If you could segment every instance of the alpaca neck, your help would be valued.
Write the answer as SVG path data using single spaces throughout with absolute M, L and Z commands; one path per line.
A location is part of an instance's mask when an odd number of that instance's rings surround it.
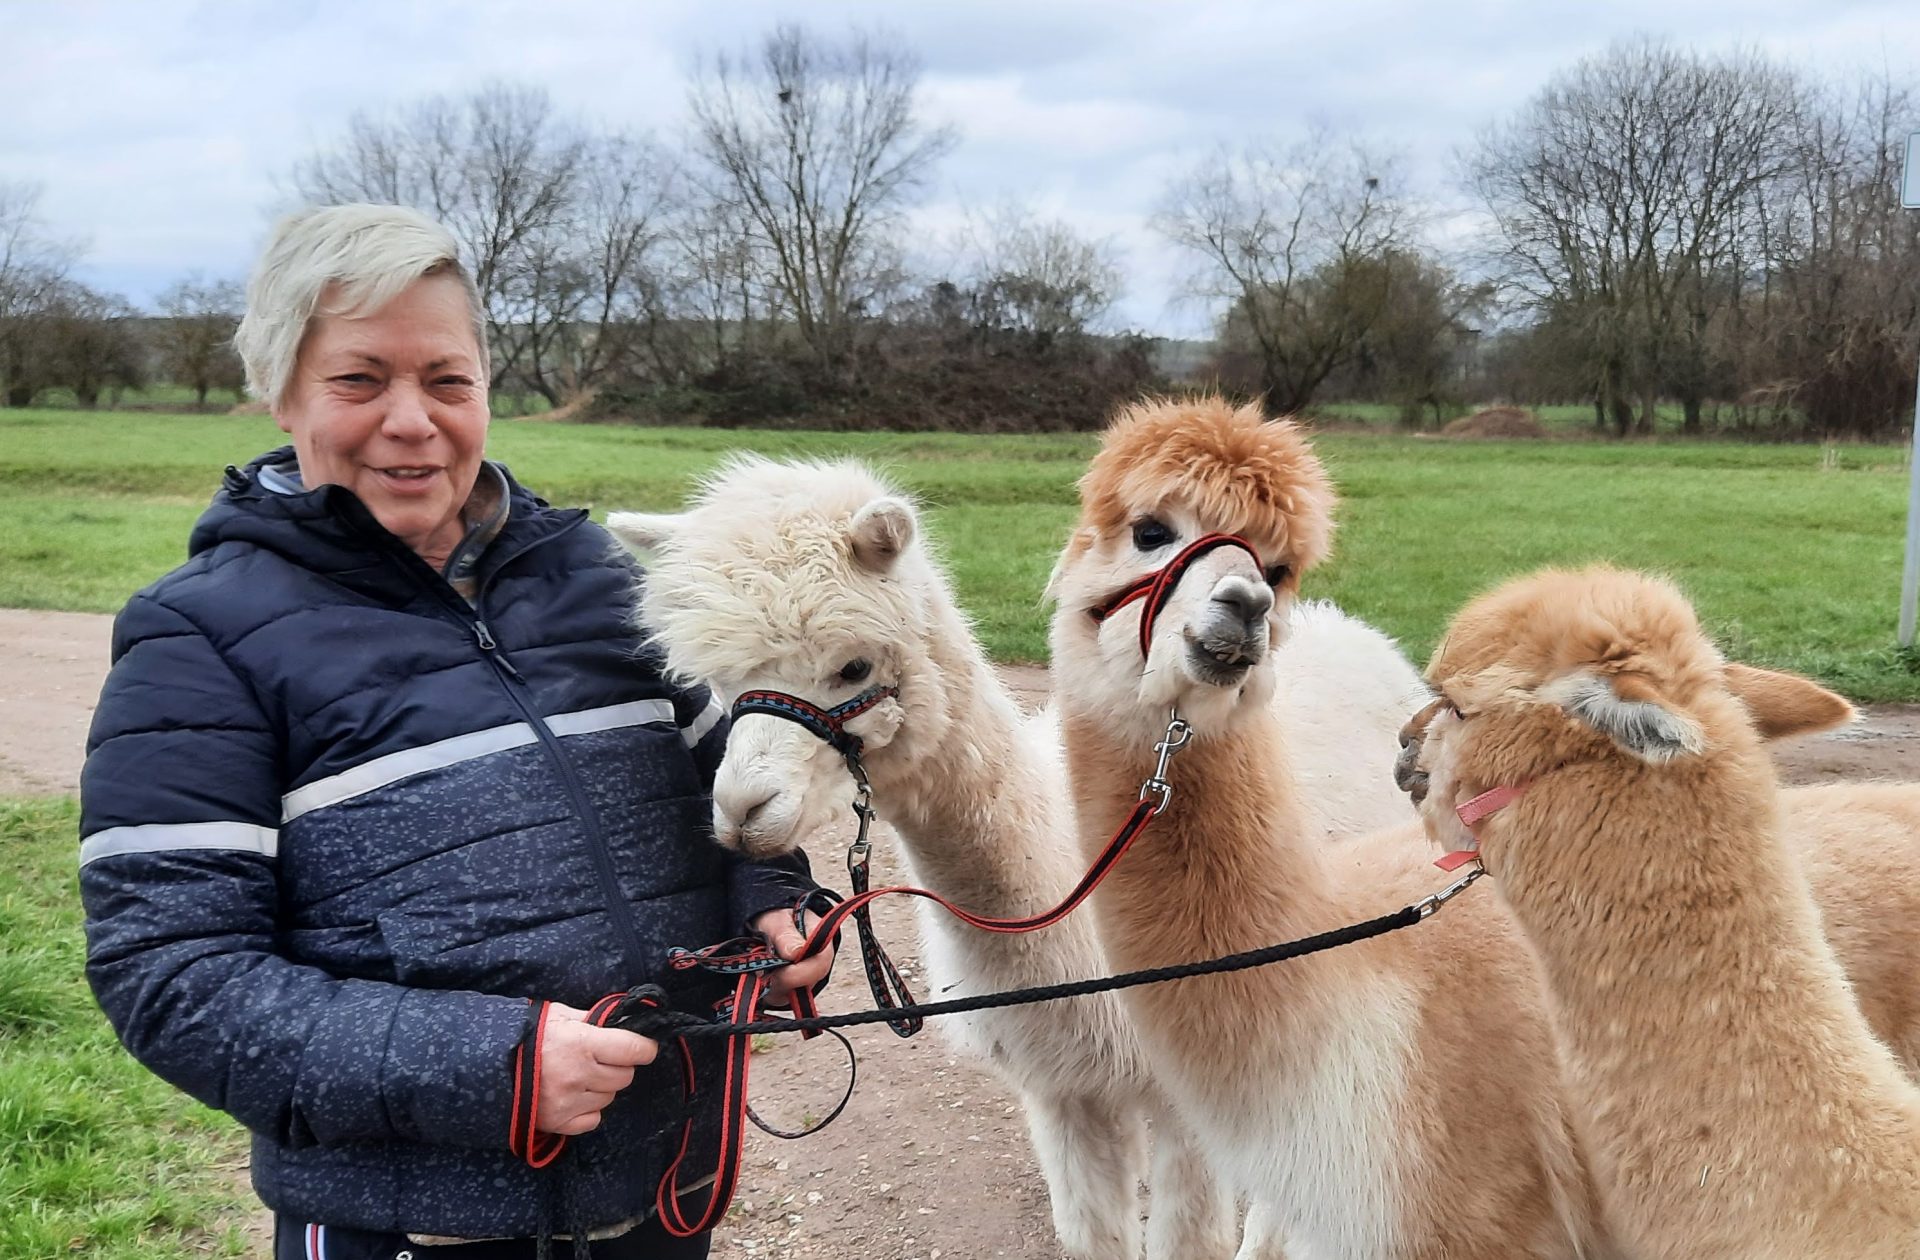
M 1200 732 L 1170 763 L 1171 804 L 1151 822 L 1109 877 L 1099 898 L 1104 921 L 1127 925 L 1109 944 L 1135 966 L 1269 945 L 1284 925 L 1316 914 L 1327 899 L 1327 879 L 1296 794 L 1279 721 L 1265 709 L 1242 715 L 1232 731 Z M 1078 713 L 1068 718 L 1066 730 L 1069 768 L 1084 849 L 1098 850 L 1136 804 L 1140 785 L 1156 767 L 1151 743 L 1125 744 L 1114 736 L 1112 724 Z M 1169 919 L 1167 907 L 1200 907 L 1204 913 Z
M 1721 1143 L 1742 1132 L 1757 1138 L 1767 1127 L 1768 1108 L 1741 1103 L 1739 1092 L 1759 1088 L 1766 1097 L 1819 1096 L 1845 1077 L 1857 1084 L 1861 1061 L 1831 1052 L 1811 1074 L 1789 1030 L 1849 1030 L 1839 1043 L 1871 1044 L 1871 1036 L 1849 994 L 1798 866 L 1780 839 L 1773 791 L 1764 785 L 1764 753 L 1753 748 L 1739 765 L 1729 756 L 1691 776 L 1641 774 L 1623 788 L 1615 774 L 1574 774 L 1551 786 L 1552 799 L 1523 802 L 1503 824 L 1503 841 L 1487 848 L 1488 866 L 1545 967 L 1559 1034 L 1594 1088 L 1642 1101 L 1643 1137 L 1666 1125 L 1674 1141 L 1688 1141 L 1702 1114 L 1712 1116 Z M 1640 797 L 1633 811 L 1595 811 L 1567 795 L 1595 799 Z
M 872 765 L 876 805 L 902 838 L 917 877 L 938 892 L 986 914 L 1019 914 L 1042 908 L 1071 884 L 1071 845 L 1060 831 L 1068 826 L 1061 808 L 1062 788 L 1051 757 L 1036 757 L 1023 746 L 1021 714 L 958 612 L 949 605 L 937 621 L 930 658 L 946 692 L 945 738 L 917 747 L 912 757 Z

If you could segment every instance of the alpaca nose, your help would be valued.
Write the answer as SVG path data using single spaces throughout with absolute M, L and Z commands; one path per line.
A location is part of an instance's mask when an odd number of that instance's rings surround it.
M 1403 732 L 1401 750 L 1396 759 L 1393 772 L 1396 785 L 1409 796 L 1415 806 L 1422 804 L 1430 788 L 1429 774 L 1418 768 L 1419 745 Z
M 1251 629 L 1264 619 L 1273 606 L 1274 598 L 1270 589 L 1245 582 L 1229 582 L 1211 596 L 1213 601 L 1226 607 L 1246 626 Z
M 779 795 L 778 789 L 770 785 L 752 782 L 716 783 L 712 798 L 718 818 L 723 824 L 722 831 L 733 835 L 751 830 L 756 819 Z M 722 839 L 729 838 L 723 833 Z

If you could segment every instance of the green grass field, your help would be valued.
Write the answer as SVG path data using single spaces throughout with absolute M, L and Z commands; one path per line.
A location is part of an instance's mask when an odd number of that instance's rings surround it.
M 140 1068 L 120 1047 L 96 1010 L 82 974 L 84 951 L 74 873 L 77 812 L 68 800 L 0 800 L 0 859 L 9 875 L 0 885 L 0 1151 L 0 1255 L 13 1260 L 43 1260 L 79 1254 L 98 1260 L 167 1260 L 244 1254 L 244 1240 L 236 1226 L 245 1196 L 235 1183 L 245 1157 L 243 1139 L 234 1123 L 195 1104 Z
M 1728 651 L 1747 660 L 1809 673 L 1864 701 L 1920 699 L 1920 664 L 1894 647 L 1905 491 L 1905 451 L 1884 447 L 1747 446 L 1728 443 L 1464 443 L 1344 432 L 1317 439 L 1344 497 L 1335 562 L 1307 579 L 1308 594 L 1331 598 L 1396 635 L 1414 658 L 1423 660 L 1452 610 L 1491 582 L 1538 566 L 1602 560 L 1670 573 L 1683 583 Z M 608 508 L 669 508 L 726 455 L 741 448 L 778 456 L 857 456 L 880 465 L 927 504 L 929 524 L 991 651 L 1002 660 L 1043 660 L 1047 611 L 1039 600 L 1046 573 L 1075 513 L 1073 484 L 1095 446 L 1092 437 L 850 434 L 662 429 L 498 421 L 488 448 L 553 502 Z M 189 528 L 227 462 L 242 462 L 281 439 L 267 418 L 41 410 L 0 412 L 0 606 L 112 611 L 134 590 L 180 561 Z

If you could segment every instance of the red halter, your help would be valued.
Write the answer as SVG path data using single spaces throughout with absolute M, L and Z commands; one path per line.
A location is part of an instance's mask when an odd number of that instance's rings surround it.
M 1455 811 L 1462 824 L 1469 829 L 1471 837 L 1467 847 L 1445 854 L 1433 863 L 1441 869 L 1450 872 L 1470 861 L 1478 860 L 1478 837 L 1472 829 L 1485 818 L 1518 800 L 1525 791 L 1528 784 L 1498 786 L 1484 792 L 1457 806 Z
M 1102 622 L 1128 604 L 1143 598 L 1147 601 L 1140 621 L 1140 646 L 1143 659 L 1149 655 L 1154 625 L 1177 584 L 1188 568 L 1204 555 L 1222 546 L 1233 546 L 1244 550 L 1264 574 L 1264 567 L 1256 547 L 1236 534 L 1213 533 L 1202 536 L 1179 552 L 1160 570 L 1143 576 L 1090 609 L 1089 613 L 1096 622 Z

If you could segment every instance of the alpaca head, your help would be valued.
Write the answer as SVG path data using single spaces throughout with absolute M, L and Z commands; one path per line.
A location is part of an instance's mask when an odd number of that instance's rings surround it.
M 1217 398 L 1144 402 L 1119 414 L 1080 485 L 1082 513 L 1049 585 L 1057 606 L 1051 637 L 1053 671 L 1062 703 L 1104 716 L 1132 714 L 1131 723 L 1156 730 L 1175 706 L 1204 732 L 1250 710 L 1264 710 L 1273 685 L 1270 655 L 1282 634 L 1301 574 L 1327 556 L 1335 497 L 1327 474 L 1295 424 L 1269 420 L 1254 406 L 1235 408 Z M 1259 559 L 1234 546 L 1204 553 L 1182 576 L 1155 624 L 1144 660 L 1139 635 L 1146 601 L 1136 601 L 1101 621 L 1092 613 L 1130 583 L 1165 566 L 1189 544 L 1209 533 L 1233 533 L 1253 544 Z
M 736 461 L 706 482 L 683 513 L 672 515 L 613 513 L 608 527 L 649 561 L 638 604 L 640 624 L 678 678 L 706 683 L 729 706 L 745 690 L 775 689 L 829 709 L 876 685 L 896 685 L 901 693 L 852 719 L 845 728 L 864 742 L 863 759 L 877 780 L 886 768 L 937 747 L 947 728 L 945 687 L 927 649 L 946 586 L 924 550 L 914 506 L 865 467 L 851 461 L 780 463 L 755 458 Z M 804 728 L 776 717 L 749 713 L 734 723 L 714 789 L 715 833 L 722 842 L 758 857 L 789 851 L 820 827 L 844 815 L 854 787 L 840 754 Z
M 1428 678 L 1438 697 L 1405 728 L 1396 779 L 1413 796 L 1434 839 L 1447 847 L 1464 847 L 1468 836 L 1454 809 L 1483 790 L 1525 784 L 1550 771 L 1581 763 L 1610 762 L 1622 768 L 1674 766 L 1690 762 L 1711 750 L 1830 727 L 1851 719 L 1853 709 L 1841 698 L 1801 678 L 1725 662 L 1701 630 L 1692 607 L 1671 583 L 1637 574 L 1596 567 L 1580 572 L 1548 571 L 1509 583 L 1468 605 L 1454 620 L 1429 665 Z

